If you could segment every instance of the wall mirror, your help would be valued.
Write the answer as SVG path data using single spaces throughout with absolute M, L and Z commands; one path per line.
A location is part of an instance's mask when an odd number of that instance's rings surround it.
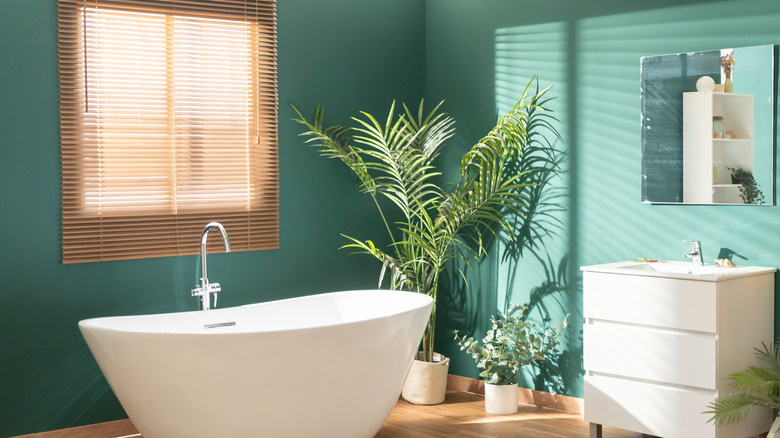
M 773 132 L 774 110 L 774 46 L 764 45 L 645 57 L 641 58 L 641 201 L 648 203 L 661 203 L 753 205 L 769 205 L 773 204 L 774 176 Z

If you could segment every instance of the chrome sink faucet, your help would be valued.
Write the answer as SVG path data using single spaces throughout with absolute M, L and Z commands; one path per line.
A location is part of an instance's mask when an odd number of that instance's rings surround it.
M 207 275 L 207 260 L 206 253 L 208 233 L 213 229 L 217 229 L 221 235 L 226 253 L 230 253 L 231 251 L 229 239 L 226 231 L 220 223 L 216 222 L 209 222 L 202 232 L 200 253 L 201 259 L 201 274 L 200 283 L 196 288 L 192 289 L 192 296 L 199 296 L 201 299 L 201 310 L 208 310 L 212 308 L 211 303 L 211 295 L 214 294 L 214 307 L 216 307 L 217 293 L 221 291 L 220 283 L 209 283 Z
M 700 241 L 694 240 L 685 240 L 684 243 L 689 243 L 691 248 L 690 252 L 683 253 L 683 258 L 692 258 L 692 263 L 698 266 L 703 266 L 702 258 L 702 254 Z

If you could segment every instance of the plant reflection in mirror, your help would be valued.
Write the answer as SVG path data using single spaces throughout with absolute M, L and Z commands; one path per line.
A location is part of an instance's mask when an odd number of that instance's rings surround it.
M 731 168 L 726 168 L 731 172 L 732 182 L 736 184 L 740 184 L 739 189 L 739 195 L 745 204 L 765 204 L 765 198 L 763 193 L 759 188 L 751 171 L 745 169 L 741 167 Z

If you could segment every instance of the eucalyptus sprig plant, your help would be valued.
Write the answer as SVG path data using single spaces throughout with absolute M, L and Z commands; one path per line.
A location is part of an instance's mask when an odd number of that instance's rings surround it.
M 528 321 L 526 313 L 528 307 L 510 306 L 509 310 L 498 318 L 491 316 L 492 326 L 487 332 L 481 343 L 466 335 L 460 336 L 458 330 L 454 331 L 455 339 L 460 347 L 473 357 L 477 367 L 483 370 L 479 375 L 485 382 L 497 385 L 509 385 L 517 382 L 517 376 L 522 367 L 531 363 L 544 360 L 557 348 L 558 340 L 567 326 L 567 315 L 559 326 L 551 327 L 546 327 L 540 330 L 533 321 Z
M 531 170 L 512 171 L 523 158 L 524 149 L 534 142 L 544 141 L 543 130 L 558 136 L 542 106 L 542 98 L 549 88 L 531 96 L 532 79 L 514 108 L 499 119 L 495 127 L 461 158 L 459 183 L 445 187 L 436 182 L 441 173 L 433 164 L 444 143 L 454 135 L 454 119 L 439 111 L 442 102 L 426 113 L 423 101 L 415 113 L 405 105 L 397 114 L 394 101 L 384 122 L 365 112 L 353 119 L 354 127 L 323 126 L 324 108 L 318 105 L 310 122 L 293 106 L 298 118 L 292 119 L 306 128 L 301 135 L 325 157 L 340 159 L 358 177 L 358 190 L 371 196 L 391 242 L 388 248 L 378 248 L 373 241 L 343 235 L 350 242 L 343 246 L 374 257 L 382 263 L 379 286 L 387 276 L 390 288 L 427 293 L 434 301 L 431 318 L 423 336 L 423 359 L 432 362 L 436 315 L 436 300 L 441 274 L 454 257 L 463 260 L 462 266 L 467 269 L 487 253 L 488 241 L 502 231 L 511 241 L 517 236 L 507 217 L 514 214 L 523 215 L 528 208 L 528 196 L 520 191 L 531 184 L 520 177 Z M 400 219 L 390 224 L 380 197 L 387 199 L 398 211 Z
M 744 370 L 731 374 L 728 378 L 731 382 L 734 392 L 718 398 L 708 406 L 709 410 L 703 413 L 713 415 L 708 421 L 718 424 L 728 424 L 737 423 L 743 420 L 748 416 L 755 406 L 770 408 L 774 412 L 780 411 L 780 338 L 775 345 L 769 346 L 763 343 L 761 349 L 757 348 L 754 349 L 756 359 L 759 366 L 752 366 Z

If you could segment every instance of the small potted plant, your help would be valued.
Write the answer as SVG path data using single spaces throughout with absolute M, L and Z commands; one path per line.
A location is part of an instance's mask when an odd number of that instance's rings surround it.
M 517 377 L 522 367 L 533 362 L 545 360 L 557 348 L 558 340 L 566 326 L 568 314 L 557 327 L 546 327 L 541 329 L 532 321 L 527 320 L 527 307 L 513 306 L 498 318 L 491 316 L 492 326 L 480 343 L 469 336 L 459 336 L 458 330 L 454 331 L 456 340 L 459 346 L 474 358 L 477 368 L 484 370 L 479 373 L 485 384 L 485 408 L 488 413 L 499 414 L 512 414 L 518 411 L 518 390 Z
M 734 168 L 727 168 L 731 173 L 732 184 L 740 184 L 739 191 L 741 198 L 745 204 L 762 204 L 766 201 L 763 192 L 759 189 L 752 172 L 741 167 Z

